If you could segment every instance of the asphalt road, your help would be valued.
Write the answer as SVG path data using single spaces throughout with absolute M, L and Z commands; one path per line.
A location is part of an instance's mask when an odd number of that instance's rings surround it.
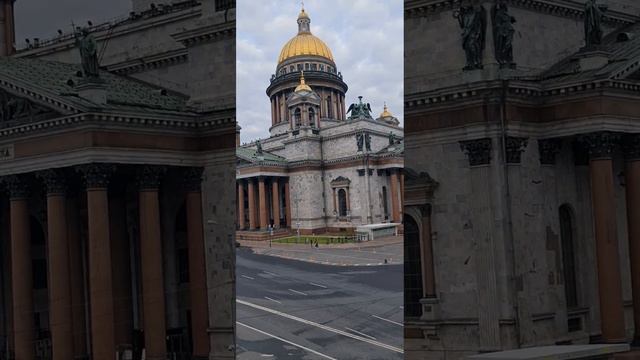
M 403 329 L 402 323 L 403 313 L 402 306 L 403 298 L 402 265 L 391 265 L 358 267 L 325 265 L 255 254 L 248 248 L 239 248 L 237 252 L 237 328 L 238 342 L 237 359 L 334 359 L 347 360 L 351 359 L 384 360 L 402 359 Z

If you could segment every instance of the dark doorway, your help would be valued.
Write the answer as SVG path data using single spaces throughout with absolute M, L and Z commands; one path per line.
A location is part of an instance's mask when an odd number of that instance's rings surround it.
M 404 227 L 405 229 L 404 240 L 404 309 L 405 317 L 420 317 L 422 314 L 422 307 L 420 300 L 423 294 L 420 251 L 420 233 L 418 225 L 411 216 L 404 215 Z

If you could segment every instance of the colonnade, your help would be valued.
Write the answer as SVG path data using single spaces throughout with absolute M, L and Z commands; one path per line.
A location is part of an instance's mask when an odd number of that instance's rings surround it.
M 346 107 L 344 94 L 334 89 L 314 86 L 312 89 L 317 92 L 321 98 L 320 111 L 318 118 L 329 118 L 339 120 L 346 120 Z M 288 122 L 293 118 L 291 118 L 287 108 L 286 99 L 291 92 L 280 92 L 271 96 L 271 103 L 272 127 L 283 122 Z
M 36 173 L 36 178 L 41 179 L 46 192 L 50 329 L 53 360 L 66 360 L 84 356 L 89 352 L 92 360 L 114 360 L 117 349 L 123 342 L 131 344 L 132 324 L 131 300 L 121 301 L 131 296 L 131 274 L 128 270 L 129 246 L 122 246 L 122 234 L 112 234 L 119 217 L 123 216 L 124 208 L 114 209 L 115 202 L 110 205 L 109 183 L 116 169 L 112 164 L 89 164 L 70 169 L 52 169 Z M 138 188 L 139 233 L 142 293 L 141 298 L 141 320 L 147 359 L 167 359 L 166 337 L 164 276 L 159 194 L 160 184 L 167 168 L 162 166 L 140 166 L 135 169 Z M 5 176 L 2 180 L 8 191 L 10 200 L 11 284 L 13 323 L 12 333 L 15 358 L 23 360 L 35 359 L 34 339 L 35 329 L 33 316 L 34 310 L 29 198 L 29 174 Z M 201 168 L 187 168 L 182 175 L 186 199 L 189 270 L 189 290 L 191 317 L 191 329 L 194 358 L 205 358 L 209 355 L 207 290 L 201 192 Z M 83 295 L 84 284 L 82 266 L 84 256 L 80 244 L 79 200 L 67 194 L 69 173 L 79 173 L 86 185 L 87 237 L 87 300 Z M 88 332 L 90 337 L 90 351 L 83 335 Z M 84 318 L 84 306 L 89 306 L 88 319 Z M 85 328 L 88 321 L 90 328 Z
M 277 229 L 283 227 L 291 228 L 291 206 L 289 184 L 289 179 L 284 177 L 271 177 L 260 176 L 237 180 L 238 217 L 237 221 L 239 230 L 268 230 L 270 226 Z
M 616 176 L 613 169 L 614 156 L 621 147 L 625 160 L 625 185 L 629 251 L 633 297 L 633 309 L 636 333 L 636 339 L 640 334 L 640 134 L 626 135 L 607 132 L 599 132 L 586 135 L 579 138 L 587 148 L 589 155 L 589 168 L 597 261 L 598 289 L 602 337 L 608 343 L 626 342 L 623 297 L 618 242 L 615 189 Z

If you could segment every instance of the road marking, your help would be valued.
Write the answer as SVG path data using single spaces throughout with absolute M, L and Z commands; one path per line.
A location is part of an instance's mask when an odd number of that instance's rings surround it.
M 262 354 L 259 356 L 264 357 L 274 357 L 274 355 L 272 354 Z
M 397 322 L 384 318 L 380 317 L 376 315 L 373 315 L 371 316 L 380 320 L 386 321 L 390 323 L 395 324 L 400 326 L 404 326 L 404 324 Z
M 276 277 L 278 277 L 278 276 L 277 274 L 266 271 L 262 271 L 266 274 L 269 275 Z
M 243 277 L 251 280 L 255 280 L 255 278 L 244 275 L 240 275 Z
M 311 321 L 304 319 L 278 311 L 242 300 L 238 299 L 235 302 L 247 306 L 270 313 L 296 321 L 309 325 L 317 327 L 321 329 L 358 340 L 402 354 L 405 353 L 403 349 L 376 341 L 360 336 Z
M 269 297 L 265 296 L 264 298 L 271 301 L 275 302 L 279 304 L 282 304 L 280 301 L 273 299 Z
M 326 286 L 314 283 L 308 283 L 311 285 L 322 288 L 326 289 L 328 287 Z
M 334 358 L 327 355 L 306 347 L 292 342 L 272 334 L 266 332 L 247 325 L 240 322 L 235 322 L 240 325 L 248 328 L 264 335 L 266 335 L 273 338 L 294 346 L 298 347 L 302 349 L 320 356 L 327 359 L 334 360 L 338 360 Z
M 404 307 L 402 306 L 398 307 L 401 309 L 404 309 Z
M 363 333 L 347 327 L 344 328 L 347 330 L 353 332 L 360 335 L 368 338 L 372 340 L 376 340 L 376 338 L 374 337 Z
M 308 294 L 306 294 L 306 293 L 291 289 L 287 289 L 290 291 L 301 295 L 308 296 Z

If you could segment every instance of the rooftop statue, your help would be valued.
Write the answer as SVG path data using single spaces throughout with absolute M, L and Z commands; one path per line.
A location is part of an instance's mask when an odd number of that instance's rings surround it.
M 369 103 L 362 103 L 362 96 L 359 96 L 359 103 L 355 103 L 351 104 L 346 113 L 351 113 L 348 119 L 351 120 L 361 118 L 373 119 L 371 115 L 371 107 Z
M 462 46 L 466 55 L 466 65 L 463 70 L 483 69 L 482 59 L 485 46 L 486 32 L 486 11 L 483 6 L 476 2 L 474 5 L 469 4 L 461 7 L 453 13 L 454 18 L 458 19 L 459 24 L 462 30 Z
M 515 31 L 513 25 L 516 21 L 514 17 L 509 14 L 507 5 L 502 0 L 492 7 L 493 30 L 495 51 L 495 57 L 501 68 L 502 67 L 515 67 L 515 64 L 513 60 L 513 48 L 512 44 Z
M 584 22 L 585 34 L 585 42 L 587 47 L 601 44 L 603 35 L 601 22 L 605 12 L 607 9 L 606 5 L 597 4 L 597 0 L 587 0 L 585 4 L 585 18 Z
M 84 77 L 91 81 L 99 78 L 99 64 L 97 50 L 97 44 L 94 38 L 91 34 L 88 28 L 82 28 L 75 32 L 76 44 L 79 49 L 81 57 L 81 61 Z

